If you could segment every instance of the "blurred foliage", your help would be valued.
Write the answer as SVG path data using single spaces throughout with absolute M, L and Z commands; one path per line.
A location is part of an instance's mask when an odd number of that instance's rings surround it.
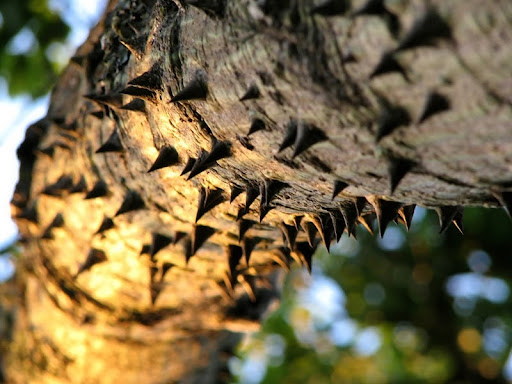
M 41 96 L 48 92 L 55 81 L 60 67 L 52 57 L 52 45 L 63 42 L 67 36 L 70 28 L 61 18 L 58 13 L 50 8 L 48 0 L 1 0 L 0 5 L 0 76 L 6 79 L 10 95 L 17 95 L 23 93 L 28 93 L 34 97 Z
M 247 384 L 273 383 L 505 383 L 511 377 L 509 358 L 512 345 L 512 300 L 510 296 L 510 284 L 512 280 L 512 224 L 502 210 L 466 209 L 464 218 L 465 236 L 461 235 L 453 225 L 440 236 L 436 213 L 417 209 L 415 220 L 409 234 L 400 226 L 390 225 L 383 240 L 371 235 L 362 228 L 358 228 L 357 241 L 344 235 L 340 243 L 332 246 L 330 256 L 322 249 L 315 255 L 313 277 L 299 267 L 292 271 L 287 278 L 280 307 L 266 319 L 260 332 L 246 339 L 239 349 L 238 357 L 232 358 L 231 367 L 236 382 Z

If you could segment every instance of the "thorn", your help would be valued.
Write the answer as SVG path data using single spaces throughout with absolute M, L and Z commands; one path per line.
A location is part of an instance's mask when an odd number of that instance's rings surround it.
M 440 226 L 440 234 L 445 232 L 455 218 L 457 212 L 462 210 L 462 206 L 442 206 L 440 207 L 436 207 L 435 210 L 438 215 Z
M 90 199 L 102 197 L 106 196 L 108 193 L 108 188 L 106 183 L 102 180 L 99 180 L 86 195 L 84 199 Z
M 260 92 L 258 88 L 255 84 L 251 84 L 244 95 L 240 98 L 240 101 L 243 101 L 252 99 L 256 99 L 260 97 Z
M 196 223 L 203 215 L 224 201 L 223 191 L 220 189 L 206 189 L 202 186 L 199 193 L 199 199 L 197 212 L 195 220 Z
M 145 254 L 149 255 L 151 247 L 150 244 L 144 244 L 141 249 L 140 254 L 139 252 L 139 256 L 145 255 Z
M 367 202 L 366 198 L 362 196 L 358 196 L 360 197 L 356 197 L 355 202 L 356 207 L 358 215 L 358 216 L 362 215 Z
M 109 137 L 105 143 L 98 149 L 97 149 L 95 153 L 119 152 L 123 151 L 123 147 L 117 129 L 114 129 L 114 130 Z
M 15 216 L 15 218 L 20 219 L 26 220 L 36 224 L 39 222 L 38 217 L 37 210 L 35 204 L 30 207 L 25 207 L 19 214 Z
M 349 7 L 347 0 L 328 0 L 318 5 L 313 7 L 310 12 L 311 15 L 332 16 L 340 15 L 344 14 L 348 11 Z
M 378 121 L 378 125 L 376 137 L 376 141 L 379 142 L 383 138 L 391 133 L 398 127 L 402 125 L 407 125 L 411 122 L 408 112 L 404 108 L 400 107 L 392 107 L 390 108 L 384 107 L 381 111 Z
M 278 153 L 282 151 L 290 146 L 295 142 L 297 135 L 297 123 L 295 120 L 291 120 L 287 125 L 287 130 L 284 138 L 278 150 Z
M 408 77 L 404 69 L 400 63 L 396 60 L 390 52 L 385 52 L 381 57 L 381 58 L 369 76 L 369 79 L 372 79 L 381 75 L 396 72 L 400 73 L 404 78 L 406 80 L 408 80 Z
M 71 177 L 66 175 L 62 175 L 56 182 L 52 184 L 45 187 L 41 192 L 43 194 L 51 196 L 58 196 L 56 197 L 62 196 L 62 195 L 65 190 L 70 190 L 73 185 L 73 181 Z
M 412 223 L 412 220 L 414 213 L 416 205 L 414 204 L 410 204 L 412 205 L 407 205 L 401 208 L 398 212 L 407 230 L 408 232 Z
M 261 204 L 266 205 L 270 204 L 276 195 L 283 189 L 289 186 L 288 184 L 277 180 L 269 179 L 265 179 L 263 183 L 260 186 Z
M 118 93 L 112 93 L 110 94 L 99 95 L 93 94 L 88 94 L 84 95 L 84 99 L 85 98 L 96 103 L 101 106 L 105 105 L 114 109 L 118 109 L 123 105 L 122 98 L 122 94 Z
M 165 276 L 170 269 L 176 266 L 175 264 L 168 262 L 164 262 L 162 265 L 160 280 L 161 281 L 163 281 Z
M 312 246 L 306 242 L 299 242 L 296 246 L 297 251 L 301 254 L 303 262 L 307 269 L 310 275 L 311 275 L 312 271 L 312 260 L 316 249 L 316 245 Z
M 171 102 L 178 102 L 185 101 L 202 99 L 206 99 L 208 88 L 206 82 L 206 74 L 200 70 L 196 72 L 196 73 L 193 79 L 180 91 L 176 95 L 171 98 Z
M 275 250 L 275 251 L 271 256 L 272 260 L 277 264 L 281 266 L 286 272 L 290 272 L 290 259 L 291 261 L 290 253 L 289 249 L 283 247 Z
M 254 277 L 252 276 L 242 274 L 241 276 L 240 274 L 241 280 L 240 282 L 252 303 L 255 303 L 257 299 L 256 296 L 256 286 Z
M 247 266 L 249 266 L 250 257 L 252 253 L 256 246 L 262 239 L 258 237 L 255 237 L 251 238 L 245 238 L 243 241 L 243 256 L 245 260 Z
M 41 238 L 44 239 L 53 239 L 52 231 L 54 228 L 58 228 L 63 227 L 64 223 L 64 221 L 63 217 L 61 213 L 58 213 L 47 227 L 44 232 Z
M 171 146 L 163 146 L 160 150 L 156 160 L 148 171 L 148 173 L 153 171 L 159 169 L 177 164 L 179 160 L 179 156 L 175 148 Z
M 104 116 L 104 112 L 102 111 L 92 111 L 94 112 L 90 112 L 90 116 L 91 115 L 95 117 L 100 120 L 103 120 Z
M 446 22 L 434 9 L 430 9 L 418 19 L 414 22 L 412 27 L 406 34 L 395 50 L 398 51 L 432 44 L 434 40 L 441 39 L 446 39 L 451 40 L 452 38 L 451 28 Z
M 370 201 L 375 210 L 379 227 L 380 236 L 383 237 L 386 229 L 389 223 L 395 219 L 402 204 L 398 202 L 396 202 L 385 200 L 376 197 Z
M 255 223 L 255 222 L 251 220 L 247 220 L 243 219 L 245 220 L 240 220 L 239 225 L 239 234 L 238 239 L 239 243 L 242 241 L 246 233 Z
M 243 191 L 244 190 L 234 185 L 232 185 L 231 188 L 230 199 L 230 203 L 231 203 L 237 198 L 235 197 L 239 196 Z
M 259 220 L 260 224 L 264 218 L 274 207 L 273 207 L 269 205 L 260 205 L 260 209 Z
M 162 62 L 158 61 L 147 71 L 141 75 L 129 81 L 128 84 L 129 85 L 153 91 L 163 91 L 162 82 Z
M 453 222 L 456 227 L 462 235 L 464 234 L 463 215 L 464 209 L 461 205 L 454 216 Z
M 189 172 L 190 172 L 194 165 L 197 160 L 198 159 L 192 158 L 194 157 L 189 157 L 180 175 L 181 177 Z
M 294 225 L 288 225 L 283 222 L 278 225 L 278 226 L 281 230 L 283 234 L 283 236 L 286 242 L 286 244 L 290 250 L 294 249 L 296 239 L 298 231 L 297 230 Z
M 152 233 L 152 241 L 149 252 L 151 260 L 154 260 L 154 256 L 162 249 L 169 245 L 174 240 L 170 237 L 159 233 L 154 232 L 156 233 Z
M 323 215 L 319 218 L 315 216 L 310 217 L 313 219 L 313 223 L 316 227 L 328 252 L 330 252 L 330 244 L 334 234 L 334 229 L 329 214 L 321 214 Z
M 492 191 L 492 193 L 494 196 L 498 201 L 505 209 L 505 210 L 510 218 L 512 219 L 512 191 L 502 191 L 498 192 Z
M 302 220 L 304 216 L 294 216 L 293 219 L 294 225 L 297 231 L 301 230 L 300 229 L 300 225 Z
M 118 210 L 115 215 L 116 216 L 132 211 L 142 209 L 146 207 L 143 200 L 139 193 L 133 190 L 128 190 L 119 209 Z
M 82 174 L 79 180 L 69 191 L 71 194 L 75 193 L 79 193 L 86 192 L 87 188 L 86 181 L 83 175 Z
M 145 113 L 146 111 L 145 105 L 145 101 L 139 98 L 134 98 L 133 100 L 126 104 L 120 107 L 120 109 L 125 110 L 139 112 Z
M 249 128 L 248 136 L 258 131 L 265 129 L 266 126 L 264 121 L 258 118 L 254 118 L 251 123 L 250 130 Z
M 185 238 L 187 234 L 184 232 L 180 231 L 176 231 L 174 234 L 173 245 L 177 244 L 181 239 Z
M 314 222 L 306 221 L 301 222 L 301 226 L 305 232 L 307 237 L 308 244 L 312 247 L 315 242 L 315 238 L 317 230 L 315 224 L 312 223 Z
M 260 191 L 249 184 L 247 184 L 246 187 L 246 194 L 245 209 L 244 207 L 245 214 L 248 212 L 250 207 L 255 200 L 260 194 Z
M 74 277 L 75 278 L 76 278 L 82 273 L 86 271 L 91 269 L 95 264 L 101 263 L 107 260 L 106 253 L 101 250 L 93 248 L 89 251 L 89 252 L 85 261 L 80 267 Z
M 119 42 L 126 47 L 135 58 L 140 61 L 144 55 L 147 41 L 147 35 L 142 35 L 142 36 L 130 38 L 125 40 L 126 39 L 119 38 Z
M 156 97 L 156 93 L 153 91 L 147 89 L 134 86 L 129 86 L 121 90 L 120 93 L 146 100 L 151 102 L 155 102 Z
M 110 229 L 114 228 L 115 225 L 112 219 L 108 217 L 104 217 L 104 218 L 99 228 L 96 232 L 95 234 L 99 234 L 104 232 Z
M 231 144 L 228 142 L 219 141 L 215 141 L 212 148 L 210 152 L 203 151 L 193 165 L 187 180 L 189 180 L 197 175 L 202 172 L 216 165 L 216 161 L 231 156 L 231 152 L 230 150 Z
M 245 209 L 246 208 L 240 207 L 238 210 L 237 215 L 235 220 L 238 221 L 245 215 L 249 212 Z
M 238 245 L 229 244 L 228 247 L 228 258 L 229 272 L 231 276 L 231 277 L 235 277 L 237 273 L 236 269 L 239 264 L 241 259 L 243 255 L 243 251 L 241 247 L 237 246 Z
M 298 126 L 295 140 L 294 145 L 294 150 L 292 158 L 294 158 L 310 147 L 319 142 L 327 140 L 327 137 L 323 131 L 316 127 L 307 123 L 299 122 Z
M 444 96 L 436 92 L 430 92 L 427 96 L 423 109 L 418 120 L 418 123 L 421 123 L 426 120 L 433 115 L 450 109 L 450 103 L 448 99 Z
M 345 220 L 343 216 L 340 211 L 329 211 L 329 213 L 333 227 L 334 231 L 334 234 L 337 242 L 339 242 L 345 229 L 346 225 Z
M 331 201 L 333 201 L 336 196 L 349 186 L 348 184 L 344 182 L 339 180 L 335 180 L 334 183 L 333 187 L 333 191 Z
M 355 202 L 351 200 L 343 201 L 339 208 L 340 211 L 343 216 L 347 230 L 349 236 L 354 236 L 358 217 L 359 216 L 357 208 Z
M 193 229 L 192 235 L 191 246 L 191 256 L 195 255 L 198 250 L 206 241 L 210 237 L 215 233 L 215 229 L 207 226 L 195 225 Z
M 372 236 L 374 235 L 371 224 L 368 221 L 367 216 L 360 216 L 359 215 L 358 220 Z
M 388 171 L 390 179 L 390 193 L 393 194 L 399 184 L 406 174 L 410 172 L 412 168 L 417 164 L 407 159 L 402 158 L 388 157 Z

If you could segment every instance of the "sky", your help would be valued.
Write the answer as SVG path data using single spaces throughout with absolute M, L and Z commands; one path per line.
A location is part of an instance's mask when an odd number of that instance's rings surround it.
M 0 164 L 2 169 L 0 173 L 1 177 L 0 192 L 0 251 L 13 242 L 17 236 L 17 229 L 11 218 L 10 202 L 18 177 L 19 164 L 16 155 L 16 149 L 23 139 L 26 127 L 43 117 L 47 111 L 49 97 L 47 96 L 33 101 L 28 95 L 15 97 L 9 97 L 7 90 L 7 85 L 4 79 L 0 77 Z M 55 46 L 47 53 L 57 60 L 67 60 L 78 46 L 86 39 L 90 29 L 97 21 L 106 4 L 106 0 L 49 0 L 50 6 L 59 12 L 65 21 L 73 27 L 65 45 Z M 33 42 L 31 34 L 24 30 L 13 39 L 10 44 L 13 51 L 21 51 L 28 50 Z M 5 258 L 0 257 L 0 282 L 12 272 L 12 264 Z

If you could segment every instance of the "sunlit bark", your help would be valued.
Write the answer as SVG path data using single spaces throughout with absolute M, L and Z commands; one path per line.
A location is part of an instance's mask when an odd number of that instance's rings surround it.
M 8 361 L 8 372 L 14 382 L 96 382 L 217 382 L 222 379 L 226 360 L 240 333 L 253 329 L 275 294 L 274 269 L 296 258 L 308 267 L 312 250 L 301 227 L 320 233 L 327 244 L 347 226 L 349 231 L 359 215 L 371 214 L 376 205 L 383 228 L 402 205 L 420 204 L 447 213 L 445 225 L 460 217 L 458 206 L 475 205 L 497 206 L 512 181 L 511 63 L 512 6 L 509 1 L 432 1 L 429 9 L 420 1 L 390 1 L 384 9 L 378 1 L 353 1 L 353 5 L 314 8 L 312 1 L 193 1 L 163 1 L 113 1 L 109 11 L 63 73 L 53 93 L 48 116 L 31 127 L 19 152 L 22 165 L 12 207 L 25 242 L 19 269 L 24 301 L 17 314 L 15 338 Z M 190 170 L 181 176 L 189 159 L 198 159 Z M 333 186 L 337 181 L 342 191 L 333 199 Z M 230 192 L 244 191 L 230 203 Z M 257 200 L 246 208 L 246 195 Z

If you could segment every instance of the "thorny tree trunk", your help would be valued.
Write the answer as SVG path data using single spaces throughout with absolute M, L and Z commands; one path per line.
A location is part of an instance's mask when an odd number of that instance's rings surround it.
M 332 1 L 323 6 L 311 0 L 263 1 L 248 0 L 132 1 L 113 1 L 105 17 L 78 52 L 55 88 L 47 117 L 30 127 L 19 153 L 22 163 L 13 207 L 25 245 L 19 273 L 24 289 L 7 367 L 13 382 L 221 382 L 227 354 L 237 338 L 235 332 L 251 329 L 276 291 L 270 277 L 277 264 L 286 265 L 292 256 L 309 267 L 312 251 L 306 239 L 318 229 L 326 245 L 346 228 L 351 233 L 356 220 L 377 211 L 382 230 L 402 205 L 419 204 L 439 210 L 445 224 L 461 222 L 461 205 L 497 206 L 507 200 L 512 180 L 512 3 L 508 0 L 354 1 Z M 332 199 L 334 184 L 342 192 Z

